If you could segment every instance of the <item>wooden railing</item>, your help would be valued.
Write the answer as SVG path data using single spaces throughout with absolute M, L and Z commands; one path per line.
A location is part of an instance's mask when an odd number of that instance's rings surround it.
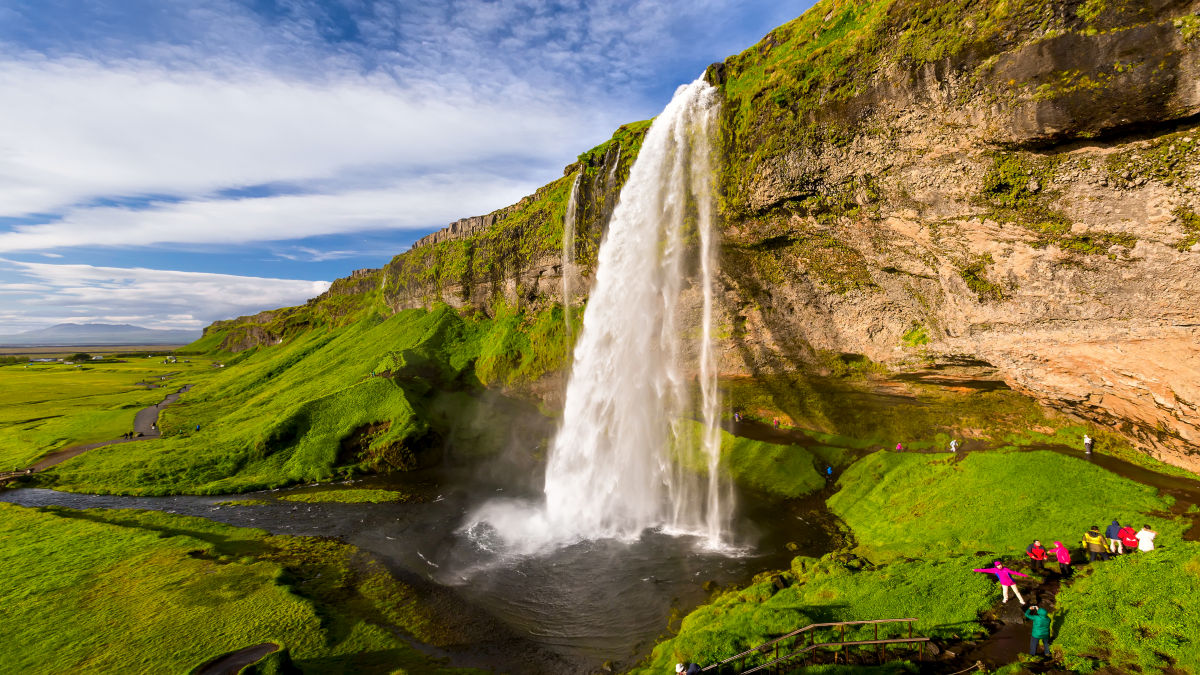
M 837 659 L 836 650 L 840 650 L 845 662 L 846 648 L 854 646 L 877 646 L 879 663 L 884 661 L 887 645 L 902 644 L 919 646 L 922 661 L 924 656 L 924 644 L 929 641 L 929 637 L 913 636 L 913 624 L 918 619 L 912 618 L 820 623 L 812 624 L 714 664 L 704 667 L 701 672 L 717 675 L 738 675 L 761 672 L 766 673 L 786 672 L 794 662 L 822 648 L 833 648 Z M 907 637 L 879 638 L 879 625 L 907 623 Z M 859 627 L 873 625 L 874 631 L 873 639 L 846 640 L 846 626 Z M 817 640 L 817 632 L 821 629 L 837 629 L 837 640 Z

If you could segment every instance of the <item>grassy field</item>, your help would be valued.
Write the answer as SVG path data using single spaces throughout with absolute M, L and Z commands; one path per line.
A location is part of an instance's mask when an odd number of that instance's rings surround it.
M 5 671 L 28 673 L 97 672 L 182 672 L 223 653 L 267 641 L 286 647 L 293 662 L 302 669 L 333 673 L 412 671 L 424 673 L 454 672 L 420 653 L 395 631 L 434 645 L 453 639 L 416 603 L 413 592 L 346 544 L 312 538 L 270 536 L 262 531 L 225 526 L 201 519 L 151 512 L 59 509 L 37 510 L 0 503 L 0 601 L 6 609 L 0 616 L 0 634 L 5 635 Z
M 1153 515 L 1167 511 L 1171 503 L 1151 488 L 1120 477 L 1082 460 L 1045 451 L 970 453 L 962 457 L 946 455 L 885 452 L 874 453 L 851 466 L 839 479 L 840 490 L 828 500 L 829 506 L 850 528 L 858 544 L 857 552 L 877 562 L 904 556 L 938 556 L 984 551 L 1018 557 L 1035 538 L 1048 544 L 1056 540 L 1077 548 L 1084 531 L 1093 524 L 1104 527 L 1115 518 L 1122 522 L 1151 523 L 1165 541 L 1178 540 L 1185 526 L 1180 521 Z
M 1097 567 L 1094 573 L 1080 579 L 1060 593 L 1054 628 L 1058 637 L 1054 643 L 1067 667 L 1085 673 L 1107 666 L 1111 672 L 1165 672 L 1200 673 L 1200 544 L 1180 542 L 1164 546 L 1152 552 L 1124 556 Z
M 562 315 L 558 307 L 533 315 L 500 310 L 495 318 L 465 317 L 444 306 L 431 310 L 407 310 L 386 318 L 367 318 L 343 327 L 305 331 L 286 343 L 225 356 L 225 367 L 200 383 L 178 404 L 164 411 L 161 420 L 163 439 L 138 446 L 136 453 L 122 446 L 99 448 L 55 468 L 39 480 L 58 489 L 136 494 L 231 493 L 350 475 L 357 470 L 414 469 L 439 450 L 457 420 L 434 409 L 436 391 L 476 391 L 485 385 L 527 381 L 563 364 L 568 350 L 565 336 L 552 328 Z
M 0 469 L 29 466 L 47 453 L 74 445 L 115 439 L 132 428 L 136 411 L 155 403 L 185 384 L 201 382 L 213 373 L 209 359 L 191 358 L 189 363 L 163 364 L 161 358 L 129 358 L 123 363 L 86 363 L 77 368 L 73 365 L 56 364 L 10 365 L 0 367 Z M 163 384 L 159 389 L 148 389 L 138 382 Z M 158 378 L 169 373 L 180 373 L 164 382 Z
M 339 489 L 337 490 L 325 490 L 317 492 L 284 495 L 279 498 L 284 501 L 307 503 L 377 503 L 406 501 L 410 499 L 410 495 L 400 491 L 377 489 Z
M 959 455 L 878 452 L 860 459 L 845 470 L 827 504 L 844 522 L 857 559 L 838 551 L 819 560 L 798 557 L 782 575 L 789 585 L 781 590 L 767 573 L 749 587 L 720 593 L 710 603 L 687 615 L 676 629 L 634 673 L 668 672 L 672 663 L 691 660 L 707 665 L 814 622 L 916 616 L 920 634 L 952 639 L 983 632 L 980 618 L 1000 600 L 994 577 L 970 572 L 996 559 L 1024 560 L 1023 549 L 1034 539 L 1062 541 L 1074 550 L 1077 563 L 1081 533 L 1091 524 L 1105 525 L 1114 518 L 1139 525 L 1147 522 L 1160 533 L 1161 550 L 1086 567 L 1060 595 L 1055 633 L 1060 655 L 1070 667 L 1086 672 L 1109 664 L 1126 673 L 1134 667 L 1160 671 L 1172 659 L 1180 672 L 1194 672 L 1200 596 L 1200 545 L 1180 542 L 1185 523 L 1166 514 L 1170 501 L 1151 489 L 1081 460 L 1046 451 L 992 451 Z M 759 456 L 757 464 L 773 465 Z

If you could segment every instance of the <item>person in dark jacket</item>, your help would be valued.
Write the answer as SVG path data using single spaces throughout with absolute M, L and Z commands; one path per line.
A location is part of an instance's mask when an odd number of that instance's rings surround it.
M 1104 537 L 1100 532 L 1098 526 L 1092 526 L 1083 536 L 1082 544 L 1088 554 L 1089 562 L 1093 562 L 1097 559 L 1108 560 L 1107 543 Z
M 1105 531 L 1105 535 L 1109 542 L 1109 553 L 1118 555 L 1123 553 L 1123 546 L 1120 537 L 1120 532 L 1122 528 L 1118 521 L 1114 519 Z
M 1026 550 L 1027 555 L 1030 560 L 1030 567 L 1031 571 L 1035 571 L 1041 573 L 1045 571 L 1044 562 L 1047 556 L 1047 552 L 1039 540 L 1035 540 Z
M 1031 606 L 1024 614 L 1026 618 L 1030 619 L 1033 625 L 1030 646 L 1030 656 L 1036 655 L 1037 645 L 1040 640 L 1043 646 L 1043 653 L 1048 656 L 1051 643 L 1051 620 L 1046 609 L 1035 606 Z

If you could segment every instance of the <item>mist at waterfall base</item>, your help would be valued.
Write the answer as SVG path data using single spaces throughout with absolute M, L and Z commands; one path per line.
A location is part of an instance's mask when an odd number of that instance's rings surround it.
M 599 251 L 595 281 L 587 304 L 567 387 L 562 423 L 549 449 L 542 500 L 499 499 L 485 503 L 460 530 L 485 551 L 503 554 L 530 555 L 585 541 L 612 540 L 632 543 L 649 531 L 692 538 L 705 549 L 731 551 L 732 488 L 719 469 L 720 411 L 713 332 L 715 257 L 714 253 L 712 137 L 719 110 L 717 91 L 701 79 L 679 88 L 670 103 L 651 125 L 621 193 Z M 563 247 L 564 299 L 569 309 L 572 253 Z M 575 185 L 564 222 L 564 237 L 573 234 Z

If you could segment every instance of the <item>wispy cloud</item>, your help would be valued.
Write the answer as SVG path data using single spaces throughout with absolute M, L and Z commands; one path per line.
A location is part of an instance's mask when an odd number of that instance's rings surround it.
M 456 176 L 424 176 L 390 185 L 385 188 L 322 194 L 290 195 L 257 198 L 194 200 L 138 208 L 120 207 L 83 207 L 71 209 L 55 222 L 17 226 L 0 235 L 0 252 L 32 251 L 74 246 L 143 246 L 167 244 L 227 244 L 287 240 L 328 234 L 386 229 L 422 229 L 433 223 L 447 223 L 459 213 L 485 213 L 499 204 L 511 203 L 524 194 L 525 185 L 501 177 L 460 175 Z
M 154 328 L 196 328 L 222 318 L 254 313 L 263 309 L 298 304 L 327 290 L 329 282 L 295 280 L 137 268 L 120 268 L 21 262 L 0 258 L 0 274 L 25 280 L 8 284 L 23 287 L 12 291 L 37 290 L 32 298 L 22 292 L 20 296 L 0 304 L 0 320 L 7 333 L 64 321 L 126 322 Z

